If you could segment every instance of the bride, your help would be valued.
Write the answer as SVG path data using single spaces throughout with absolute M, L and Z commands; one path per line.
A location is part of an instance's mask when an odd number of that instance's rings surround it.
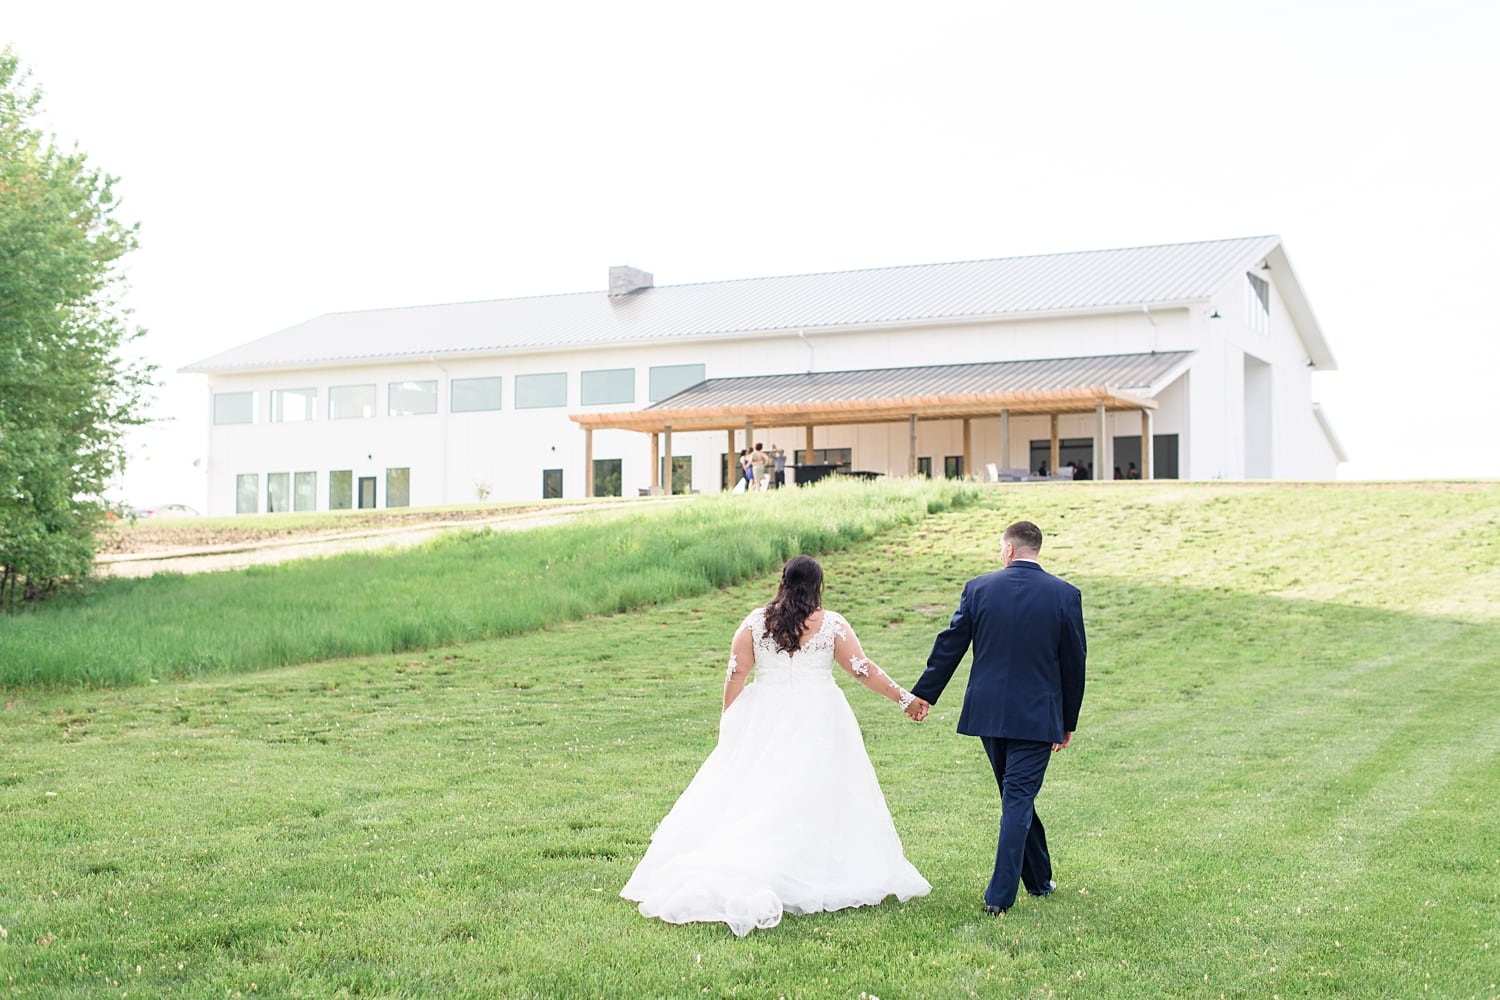
M 841 615 L 821 608 L 822 567 L 815 559 L 798 555 L 785 564 L 778 593 L 767 606 L 750 612 L 735 634 L 728 663 L 718 744 L 655 832 L 648 849 L 620 896 L 638 902 L 641 914 L 673 923 L 724 921 L 737 936 L 776 925 L 784 912 L 808 913 L 874 904 L 893 894 L 902 901 L 929 893 L 931 886 L 906 859 L 849 704 L 831 674 L 835 662 L 867 687 L 907 709 L 913 699 L 865 656 L 857 637 Z

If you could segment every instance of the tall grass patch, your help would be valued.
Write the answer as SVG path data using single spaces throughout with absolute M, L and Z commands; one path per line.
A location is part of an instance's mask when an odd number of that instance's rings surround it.
M 958 482 L 904 480 L 877 484 L 840 480 L 813 488 L 749 496 L 710 496 L 634 514 L 601 517 L 585 514 L 570 523 L 521 531 L 457 531 L 419 548 L 394 553 L 352 554 L 224 573 L 98 581 L 82 596 L 60 599 L 0 622 L 0 687 L 47 685 L 118 685 L 222 672 L 235 672 L 365 654 L 413 651 L 449 643 L 517 634 L 594 614 L 612 613 L 721 588 L 772 569 L 793 554 L 831 551 L 975 497 L 978 488 Z

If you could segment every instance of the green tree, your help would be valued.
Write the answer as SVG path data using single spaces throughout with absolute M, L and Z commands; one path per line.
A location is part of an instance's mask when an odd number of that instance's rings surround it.
M 124 287 L 120 261 L 136 244 L 137 227 L 116 220 L 115 179 L 90 166 L 80 149 L 62 150 L 33 124 L 41 97 L 9 46 L 0 49 L 0 608 L 8 609 L 87 575 L 94 563 L 95 537 L 107 517 L 106 486 L 124 467 L 123 434 L 138 422 L 153 366 L 124 359 L 122 348 L 141 334 L 119 299 Z

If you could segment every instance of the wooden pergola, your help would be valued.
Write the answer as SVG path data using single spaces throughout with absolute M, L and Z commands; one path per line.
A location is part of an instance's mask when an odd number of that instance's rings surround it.
M 585 496 L 593 495 L 593 431 L 607 428 L 651 434 L 651 491 L 661 492 L 660 471 L 663 456 L 670 471 L 674 432 L 727 431 L 726 478 L 734 482 L 735 433 L 743 429 L 747 442 L 753 439 L 754 428 L 806 427 L 806 451 L 812 452 L 815 427 L 856 424 L 905 423 L 909 425 L 908 475 L 917 475 L 917 422 L 962 419 L 964 470 L 972 469 L 971 420 L 999 418 L 1001 425 L 1001 467 L 1011 468 L 1009 420 L 1012 415 L 1050 415 L 1050 469 L 1056 470 L 1059 459 L 1058 418 L 1066 414 L 1095 413 L 1094 464 L 1098 469 L 1105 453 L 1106 412 L 1139 411 L 1141 420 L 1142 479 L 1151 479 L 1152 413 L 1157 407 L 1156 400 L 1101 384 L 1042 390 L 896 396 L 837 400 L 803 400 L 753 404 L 688 407 L 655 406 L 635 411 L 570 415 L 585 432 Z M 665 492 L 672 492 L 670 472 Z

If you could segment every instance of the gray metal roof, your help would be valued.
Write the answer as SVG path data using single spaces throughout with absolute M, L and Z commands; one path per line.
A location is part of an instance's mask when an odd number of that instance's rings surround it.
M 718 378 L 699 383 L 652 405 L 645 410 L 735 409 L 749 405 L 801 404 L 900 398 L 945 397 L 1017 393 L 1041 393 L 1102 385 L 1118 391 L 1149 395 L 1162 387 L 1158 384 L 1191 356 L 1191 351 L 1154 353 L 849 371 Z
M 1278 236 L 1263 236 L 1228 240 L 654 287 L 620 296 L 597 292 L 327 314 L 189 365 L 182 370 L 204 373 L 296 368 L 468 354 L 498 354 L 657 342 L 795 329 L 812 330 L 1094 311 L 1203 301 L 1220 291 L 1229 280 L 1281 245 Z
M 571 419 L 584 429 L 620 429 L 656 433 L 668 430 L 734 430 L 749 424 L 763 427 L 808 426 L 994 416 L 1002 412 L 1056 414 L 1156 407 L 1154 395 L 1185 371 L 1193 351 L 1161 353 L 724 378 L 704 381 L 650 407 L 633 411 L 572 413 Z

